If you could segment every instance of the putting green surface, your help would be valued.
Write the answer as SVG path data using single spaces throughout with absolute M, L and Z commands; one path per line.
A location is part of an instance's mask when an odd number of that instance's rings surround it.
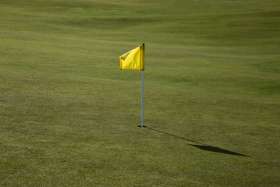
M 138 186 L 148 187 L 155 186 L 280 186 L 280 52 L 280 1 L 272 0 L 214 0 L 39 0 L 0 0 L 0 186 L 47 186 L 51 187 L 76 186 L 121 186 L 125 187 Z M 142 43 L 146 43 L 145 100 L 145 129 L 137 128 L 139 117 L 140 76 L 138 72 L 119 71 L 118 56 Z

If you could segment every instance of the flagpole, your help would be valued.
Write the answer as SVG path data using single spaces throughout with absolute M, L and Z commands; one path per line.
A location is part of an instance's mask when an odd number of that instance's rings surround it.
M 141 76 L 141 87 L 140 100 L 141 104 L 140 102 L 140 127 L 143 128 L 144 126 L 144 72 L 143 70 L 140 72 Z

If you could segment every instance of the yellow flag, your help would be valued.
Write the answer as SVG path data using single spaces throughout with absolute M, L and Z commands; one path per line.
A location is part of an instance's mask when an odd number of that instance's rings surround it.
M 142 45 L 136 48 L 131 50 L 124 54 L 120 56 L 120 69 L 123 70 L 133 70 L 144 71 L 144 44 L 142 44 Z

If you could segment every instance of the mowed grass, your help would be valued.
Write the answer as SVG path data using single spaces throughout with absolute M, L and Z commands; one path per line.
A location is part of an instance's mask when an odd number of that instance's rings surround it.
M 231 0 L 165 0 L 0 0 L 0 186 L 128 186 L 280 186 L 280 180 L 280 53 L 280 2 L 275 0 Z M 136 72 L 120 72 L 118 64 L 118 56 L 143 42 L 146 43 L 145 98 L 145 124 L 148 128 L 138 129 L 139 113 L 140 74 Z

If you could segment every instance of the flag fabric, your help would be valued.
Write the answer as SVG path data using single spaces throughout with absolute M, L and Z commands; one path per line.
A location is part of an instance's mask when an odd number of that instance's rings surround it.
M 120 56 L 120 69 L 123 70 L 129 70 L 144 71 L 144 44 L 140 45 L 142 46 L 136 47 L 137 48 L 131 50 Z

